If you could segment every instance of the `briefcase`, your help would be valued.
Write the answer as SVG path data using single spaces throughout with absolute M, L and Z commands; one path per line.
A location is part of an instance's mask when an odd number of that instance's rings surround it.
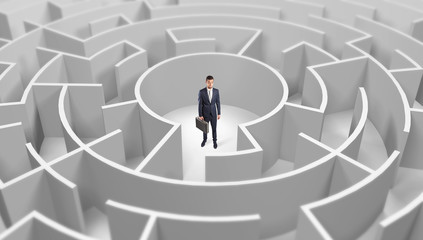
M 199 117 L 196 117 L 196 127 L 202 131 L 207 134 L 209 131 L 209 126 L 208 122 L 205 121 L 200 119 Z

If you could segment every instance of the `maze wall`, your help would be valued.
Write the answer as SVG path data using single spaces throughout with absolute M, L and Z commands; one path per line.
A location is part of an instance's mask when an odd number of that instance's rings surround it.
M 423 0 L 132 0 L 0 0 L 0 239 L 41 239 L 227 240 L 283 240 L 336 239 L 423 240 L 423 93 Z M 255 114 L 258 118 L 236 125 L 236 150 L 227 152 L 211 152 L 204 157 L 204 179 L 196 181 L 186 178 L 183 142 L 183 125 L 165 117 L 169 112 L 197 104 L 197 94 L 208 74 L 215 76 L 215 85 L 222 93 L 222 122 L 229 105 Z M 193 145 L 200 147 L 201 136 Z

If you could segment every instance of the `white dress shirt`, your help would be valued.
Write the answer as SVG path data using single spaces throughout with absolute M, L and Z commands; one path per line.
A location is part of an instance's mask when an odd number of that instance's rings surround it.
M 211 103 L 211 101 L 213 94 L 213 88 L 209 89 L 207 88 L 209 100 Z

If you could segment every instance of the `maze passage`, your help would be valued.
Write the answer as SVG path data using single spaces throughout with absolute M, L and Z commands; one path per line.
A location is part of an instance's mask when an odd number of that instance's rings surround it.
M 241 240 L 355 240 L 423 240 L 423 86 L 423 2 L 418 0 L 140 0 L 0 0 L 0 239 L 28 239 Z M 210 142 L 201 148 L 202 133 L 194 127 L 194 119 L 197 115 L 198 91 L 205 87 L 206 75 L 213 75 L 221 96 L 222 115 L 217 125 L 219 147 L 215 150 Z

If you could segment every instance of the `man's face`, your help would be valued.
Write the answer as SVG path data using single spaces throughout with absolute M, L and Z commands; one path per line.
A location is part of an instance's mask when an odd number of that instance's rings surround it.
M 206 80 L 207 88 L 210 89 L 214 86 L 213 85 L 214 80 L 212 79 L 208 80 Z

